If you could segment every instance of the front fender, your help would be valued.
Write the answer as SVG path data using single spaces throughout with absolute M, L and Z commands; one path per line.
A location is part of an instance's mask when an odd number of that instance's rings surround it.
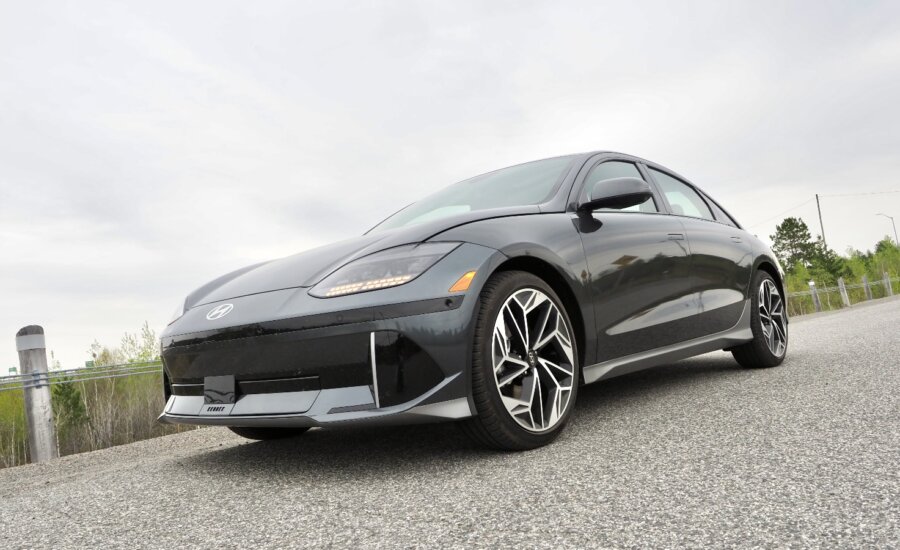
M 584 360 L 591 362 L 595 353 L 596 323 L 590 288 L 586 283 L 590 279 L 581 240 L 571 215 L 564 213 L 548 213 L 536 215 L 481 221 L 454 228 L 439 235 L 438 240 L 455 240 L 477 244 L 498 250 L 503 256 L 503 261 L 493 267 L 487 276 L 500 269 L 519 269 L 531 272 L 545 280 L 566 303 L 567 308 L 576 308 L 581 324 L 582 353 Z

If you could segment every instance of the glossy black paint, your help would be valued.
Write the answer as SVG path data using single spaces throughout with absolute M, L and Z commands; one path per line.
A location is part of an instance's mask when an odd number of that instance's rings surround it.
M 455 225 L 462 225 L 486 218 L 502 218 L 538 214 L 541 210 L 536 206 L 524 206 L 458 214 L 441 219 L 408 227 L 371 233 L 283 258 L 239 269 L 212 282 L 191 293 L 186 301 L 189 308 L 238 297 L 285 289 L 311 287 L 338 268 L 354 260 L 370 254 L 398 246 L 428 241 L 438 234 Z
M 587 195 L 588 200 L 578 206 L 578 211 L 588 213 L 594 210 L 603 208 L 612 209 L 622 209 L 641 204 L 651 198 L 653 194 L 648 184 L 641 179 L 630 177 L 623 177 L 597 181 Z
M 553 195 L 539 205 L 469 212 L 409 227 L 370 232 L 360 237 L 236 271 L 201 287 L 186 299 L 187 312 L 162 333 L 167 395 L 195 396 L 199 385 L 227 395 L 227 384 L 217 387 L 218 377 L 233 377 L 233 395 L 370 387 L 375 403 L 336 405 L 329 414 L 355 413 L 358 420 L 380 408 L 421 407 L 469 399 L 470 348 L 479 293 L 490 276 L 499 270 L 518 269 L 538 274 L 554 288 L 572 318 L 583 367 L 630 360 L 642 367 L 654 364 L 647 352 L 704 338 L 697 351 L 714 348 L 717 334 L 723 333 L 722 346 L 733 344 L 744 317 L 751 275 L 756 268 L 780 275 L 778 264 L 764 244 L 738 226 L 675 215 L 647 168 L 652 167 L 691 183 L 659 165 L 628 155 L 604 152 L 578 155 Z M 355 259 L 393 247 L 429 241 L 464 243 L 419 277 L 403 286 L 335 298 L 310 297 L 309 288 L 339 267 Z M 589 168 L 611 159 L 635 163 L 660 211 L 653 213 L 585 210 L 578 201 Z M 477 273 L 467 293 L 449 293 L 449 287 L 467 270 Z M 205 313 L 224 302 L 235 306 L 230 315 L 209 322 Z M 192 422 L 200 419 L 170 417 L 169 421 Z M 253 384 L 263 384 L 268 392 L 252 391 Z M 690 347 L 680 350 L 679 357 L 689 355 Z
M 379 331 L 374 336 L 378 402 L 381 406 L 397 405 L 408 402 L 437 385 L 445 376 L 429 355 L 413 341 L 400 332 L 394 331 Z
M 168 350 L 180 346 L 271 335 L 307 330 L 396 318 L 450 310 L 459 308 L 465 296 L 457 295 L 448 297 L 414 301 L 375 307 L 367 307 L 301 316 L 234 326 L 225 328 L 164 337 L 162 341 L 163 347 Z

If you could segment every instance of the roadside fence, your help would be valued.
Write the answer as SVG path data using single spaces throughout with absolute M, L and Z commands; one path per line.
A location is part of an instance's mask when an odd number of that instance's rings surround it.
M 830 287 L 826 286 L 819 287 L 814 281 L 809 281 L 809 290 L 791 292 L 787 294 L 788 315 L 800 315 L 809 313 L 833 310 L 851 306 L 857 303 L 892 296 L 896 292 L 900 292 L 900 277 L 890 277 L 886 271 L 880 279 L 870 279 L 864 274 L 858 283 L 848 283 L 842 278 L 837 279 L 837 286 Z
M 158 362 L 150 362 L 93 367 L 87 367 L 75 369 L 49 371 L 45 373 L 38 373 L 0 376 L 0 392 L 6 391 L 30 389 L 48 385 L 53 385 L 63 383 L 70 383 L 130 376 L 141 374 L 158 374 L 162 372 L 162 365 Z
M 44 333 L 40 326 L 31 325 L 22 329 L 15 335 L 20 367 L 19 374 L 0 376 L 0 468 L 31 462 L 42 462 L 66 454 L 97 449 L 173 432 L 169 427 L 157 423 L 155 419 L 162 407 L 162 366 L 160 362 L 134 363 L 49 371 Z

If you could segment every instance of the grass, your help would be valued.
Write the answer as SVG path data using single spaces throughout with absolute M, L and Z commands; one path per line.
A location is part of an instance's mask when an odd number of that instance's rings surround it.
M 66 391 L 53 393 L 54 414 L 56 418 L 58 447 L 61 456 L 99 449 L 193 429 L 191 426 L 161 424 L 156 421 L 164 406 L 161 372 L 80 382 L 70 382 Z M 0 391 L 0 467 L 8 467 L 28 463 L 27 439 L 22 390 Z

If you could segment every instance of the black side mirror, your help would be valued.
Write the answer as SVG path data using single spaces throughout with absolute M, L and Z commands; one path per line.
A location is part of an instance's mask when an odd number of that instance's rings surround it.
M 588 200 L 577 207 L 579 211 L 590 211 L 602 208 L 621 209 L 641 204 L 652 197 L 652 192 L 648 184 L 643 180 L 632 177 L 622 177 L 599 181 L 595 183 L 588 196 Z

